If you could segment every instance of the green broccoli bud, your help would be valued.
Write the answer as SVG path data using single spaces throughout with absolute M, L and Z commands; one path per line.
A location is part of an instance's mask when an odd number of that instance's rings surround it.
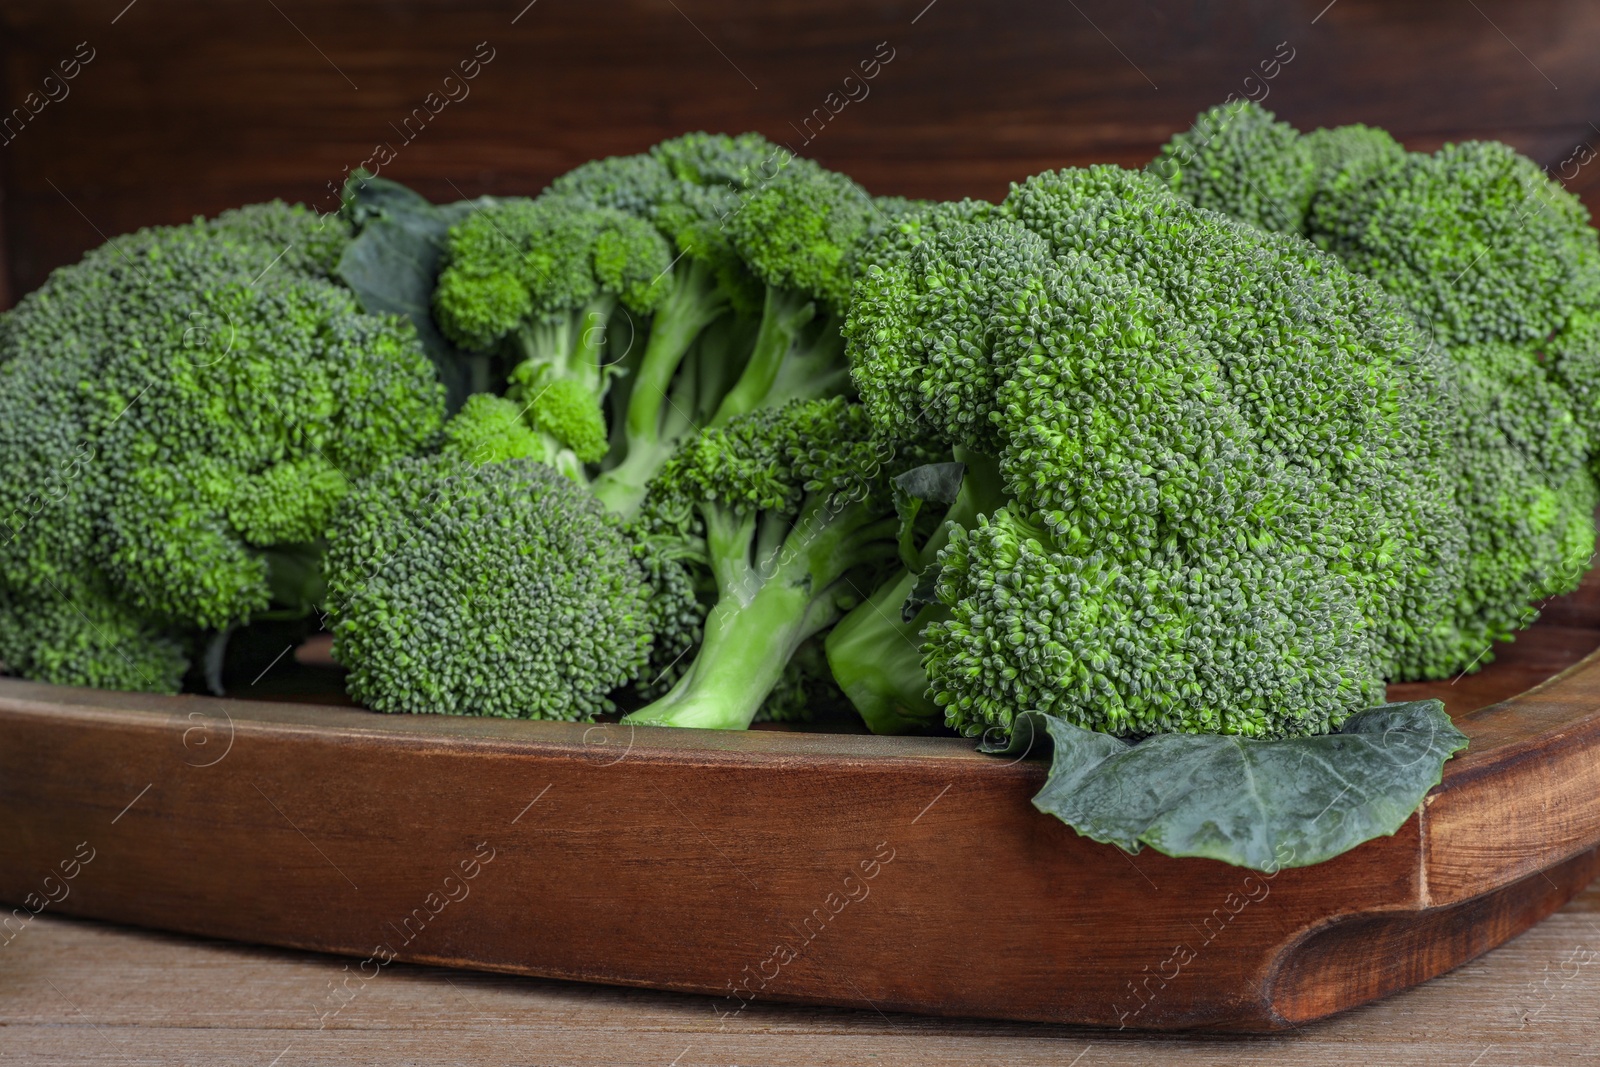
M 349 477 L 357 477 L 432 438 L 442 419 L 442 391 L 409 323 L 364 312 L 331 273 L 350 237 L 345 222 L 274 202 L 116 239 L 65 268 L 0 319 L 0 464 L 22 477 L 0 485 L 0 583 L 54 621 L 18 631 L 37 638 L 48 629 L 61 650 L 57 659 L 12 648 L 6 658 L 12 669 L 33 676 L 103 678 L 120 687 L 174 689 L 182 673 L 180 661 L 197 630 L 228 630 L 272 608 L 283 585 L 270 559 L 318 541 Z M 80 624 L 127 636 L 134 660 L 155 665 L 141 674 L 103 665 L 101 636 L 67 634 L 71 616 L 57 613 L 45 595 L 79 597 L 107 606 L 79 614 Z
M 159 622 L 119 602 L 105 587 L 96 585 L 61 586 L 43 595 L 15 592 L 0 584 L 0 668 L 33 680 L 54 684 L 124 691 L 177 692 L 188 665 L 188 644 Z
M 581 487 L 544 464 L 526 459 L 476 465 L 443 455 L 397 461 L 355 487 L 329 535 L 327 570 L 335 658 L 349 668 L 348 689 L 362 704 L 381 712 L 470 714 L 514 718 L 583 720 L 614 708 L 609 694 L 641 671 L 649 658 L 655 617 L 649 585 L 621 524 Z
M 350 487 L 343 473 L 319 454 L 275 464 L 258 473 L 244 477 L 237 482 L 226 506 L 226 518 L 243 540 L 252 545 L 264 546 L 307 543 L 320 537 Z
M 1356 709 L 1382 700 L 1382 681 L 1372 676 L 1363 617 L 1349 584 L 1323 567 L 1315 554 L 1286 545 L 1237 545 L 1198 557 L 1167 547 L 1143 557 L 1061 551 L 1043 527 L 1002 511 L 966 531 L 957 529 L 941 558 L 939 593 L 952 618 L 928 626 L 926 670 L 949 724 L 969 736 L 1010 728 L 1019 709 L 1043 710 L 1089 730 L 1135 736 L 1161 732 L 1226 733 L 1269 738 L 1329 731 Z
M 1448 146 L 1431 155 L 1410 154 L 1399 167 L 1358 169 L 1335 180 L 1313 207 L 1309 231 L 1318 244 L 1336 253 L 1352 270 L 1372 278 L 1407 305 L 1438 343 L 1448 346 L 1490 342 L 1543 343 L 1580 309 L 1600 305 L 1600 251 L 1585 208 L 1533 163 L 1503 144 L 1474 142 Z
M 1200 114 L 1189 131 L 1173 136 L 1147 168 L 1174 192 L 1200 207 L 1216 210 L 1269 231 L 1302 233 L 1315 184 L 1317 164 L 1295 129 L 1255 103 L 1247 100 L 1216 106 Z

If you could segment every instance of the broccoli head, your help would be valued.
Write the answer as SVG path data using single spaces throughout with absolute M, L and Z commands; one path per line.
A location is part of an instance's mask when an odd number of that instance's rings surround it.
M 1236 101 L 1201 112 L 1190 129 L 1173 136 L 1147 168 L 1173 191 L 1197 206 L 1219 211 L 1266 230 L 1301 233 L 1314 187 L 1315 164 L 1300 142 L 1300 132 L 1251 101 Z
M 656 620 L 650 584 L 619 521 L 583 488 L 544 463 L 522 457 L 480 464 L 447 451 L 437 456 L 400 459 L 359 484 L 351 493 L 329 535 L 327 570 L 334 657 L 349 668 L 348 691 L 367 707 L 384 712 L 471 714 L 513 718 L 584 719 L 613 708 L 608 694 L 639 674 L 649 658 Z
M 1423 335 L 1419 343 L 1443 366 L 1449 414 L 1441 447 L 1454 459 L 1446 493 L 1454 497 L 1467 531 L 1453 625 L 1459 655 L 1441 654 L 1400 663 L 1399 677 L 1440 677 L 1487 662 L 1488 647 L 1533 621 L 1536 603 L 1575 588 L 1592 548 L 1592 486 L 1574 472 L 1600 451 L 1600 396 L 1593 387 L 1600 343 L 1593 323 L 1600 304 L 1600 251 L 1585 208 L 1529 161 L 1501 143 L 1451 144 L 1430 155 L 1405 152 L 1386 132 L 1358 125 L 1316 131 L 1301 138 L 1281 124 L 1231 160 L 1245 185 L 1295 165 L 1289 157 L 1312 162 L 1312 190 L 1301 229 L 1403 304 Z M 1245 220 L 1261 223 L 1260 211 L 1243 195 L 1215 195 L 1177 183 L 1179 193 Z
M 1574 589 L 1592 561 L 1596 541 L 1594 515 L 1600 494 L 1585 462 L 1586 431 L 1574 414 L 1570 395 L 1526 348 L 1499 343 L 1453 349 L 1451 355 L 1462 416 L 1451 425 L 1461 472 L 1457 493 L 1469 523 L 1460 601 L 1466 607 L 1460 624 L 1479 656 L 1495 642 L 1509 640 L 1537 617 L 1537 604 L 1548 596 Z
M 872 250 L 847 327 L 859 391 L 883 433 L 994 456 L 1000 503 L 955 508 L 938 561 L 935 608 L 922 610 L 926 679 L 949 724 L 970 733 L 1009 725 L 1016 709 L 1050 710 L 1082 725 L 1124 735 L 1178 730 L 1272 736 L 1325 731 L 1381 696 L 1384 675 L 1409 662 L 1459 654 L 1463 639 L 1448 626 L 1462 534 L 1458 512 L 1436 491 L 1448 474 L 1439 415 L 1448 402 L 1438 362 L 1414 346 L 1414 329 L 1377 291 L 1301 240 L 1245 227 L 1169 195 L 1154 178 L 1110 166 L 1040 175 L 1016 187 L 995 217 L 949 226 L 894 255 Z M 851 693 L 849 657 L 832 658 L 844 690 Z
M 7 588 L 12 611 L 36 611 L 43 625 L 63 600 L 92 628 L 114 608 L 120 620 L 76 641 L 61 635 L 50 680 L 89 683 L 112 677 L 134 688 L 173 689 L 172 653 L 199 631 L 223 631 L 278 606 L 303 611 L 304 600 L 279 564 L 310 557 L 350 481 L 426 442 L 442 422 L 443 396 L 411 326 L 396 317 L 369 315 L 329 273 L 349 235 L 343 222 L 275 202 L 118 238 L 55 274 L 0 321 L 0 462 L 16 475 L 0 486 L 0 514 L 9 515 L 0 554 L 0 583 Z M 141 682 L 101 656 L 110 632 L 150 635 L 143 645 L 164 667 Z M 11 669 L 27 672 L 46 661 L 41 653 L 8 652 Z M 47 626 L 60 636 L 71 616 L 60 616 Z
M 871 228 L 872 199 L 851 180 L 793 156 L 757 135 L 690 134 L 659 144 L 646 154 L 595 161 L 562 176 L 536 201 L 503 201 L 483 207 L 454 227 L 433 303 L 447 336 L 479 350 L 511 348 L 510 391 L 559 450 L 565 448 L 585 467 L 597 496 L 624 517 L 638 512 L 647 484 L 683 439 L 758 407 L 841 393 L 848 385 L 836 315 L 849 293 L 857 248 Z M 608 404 L 613 415 L 608 436 L 603 415 Z M 541 403 L 558 409 L 541 415 L 534 408 Z
M 1322 194 L 1335 184 L 1346 185 L 1405 162 L 1406 152 L 1383 130 L 1358 124 L 1317 130 L 1305 136 L 1252 101 L 1238 101 L 1211 108 L 1198 115 L 1191 129 L 1173 136 L 1146 168 L 1175 193 L 1199 207 L 1211 209 L 1269 231 L 1306 235 L 1308 218 Z
M 1312 209 L 1310 231 L 1317 242 L 1404 302 L 1439 344 L 1450 346 L 1496 342 L 1542 344 L 1578 311 L 1600 305 L 1600 250 L 1585 207 L 1533 163 L 1502 143 L 1474 142 L 1447 146 L 1430 155 L 1411 153 L 1397 167 L 1356 169 L 1340 176 Z

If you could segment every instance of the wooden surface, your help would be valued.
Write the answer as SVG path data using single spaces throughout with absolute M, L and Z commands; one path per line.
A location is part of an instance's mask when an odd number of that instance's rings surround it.
M 250 947 L 41 916 L 0 953 L 0 1062 L 27 1067 L 190 1065 L 197 1067 L 279 1067 L 460 1064 L 666 1067 L 815 1065 L 1071 1067 L 1525 1067 L 1595 1063 L 1600 1056 L 1600 884 L 1533 930 L 1447 976 L 1335 1018 L 1271 1037 L 1154 1035 L 1042 1025 L 927 1018 L 884 1012 L 754 1003 L 736 1018 L 719 1020 L 715 999 L 392 964 L 334 1015 L 323 1017 L 329 989 L 345 981 L 347 961 L 320 955 Z
M 0 9 L 0 97 L 17 107 L 81 41 L 96 51 L 63 100 L 47 105 L 0 153 L 0 216 L 16 295 L 106 236 L 274 196 L 331 206 L 328 186 L 388 142 L 396 156 L 382 171 L 437 198 L 538 191 L 551 177 L 593 156 L 634 151 L 689 129 L 757 130 L 856 177 L 878 194 L 1000 197 L 1011 182 L 1046 168 L 1094 162 L 1145 163 L 1161 142 L 1230 92 L 1260 100 L 1303 128 L 1359 121 L 1387 126 L 1414 149 L 1472 137 L 1504 138 L 1597 202 L 1600 164 L 1561 166 L 1600 123 L 1599 7 L 1590 0 L 1230 0 L 1201 3 L 1112 0 L 625 0 L 285 0 L 208 3 L 180 0 L 9 0 Z M 442 83 L 482 42 L 494 55 L 462 97 L 407 131 L 406 120 Z M 869 82 L 844 80 L 880 54 L 892 57 Z M 1260 65 L 1293 55 L 1266 81 Z
M 1593 575 L 1470 684 L 1436 683 L 1473 747 L 1447 764 L 1444 782 L 1400 830 L 1315 867 L 1258 875 L 1209 861 L 1125 854 L 1082 838 L 1027 804 L 1045 774 L 1042 764 L 981 757 L 961 738 L 677 730 L 424 716 L 378 716 L 355 708 L 98 692 L 0 680 L 0 899 L 36 908 L 42 892 L 58 896 L 48 911 L 348 955 L 378 971 L 390 959 L 720 995 L 729 1013 L 751 997 L 938 1014 L 1170 1029 L 1199 1026 L 1254 1030 L 1290 1027 L 1418 983 L 1510 939 L 1564 904 L 1600 871 L 1600 653 L 1506 702 L 1470 711 L 1498 686 L 1525 690 L 1600 640 L 1600 588 Z

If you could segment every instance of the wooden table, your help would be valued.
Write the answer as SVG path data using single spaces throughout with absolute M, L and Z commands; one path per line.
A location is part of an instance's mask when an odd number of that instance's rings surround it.
M 1438 980 L 1318 1025 L 1273 1037 L 1158 1036 L 1052 1027 L 758 1004 L 720 1027 L 711 999 L 393 964 L 336 1013 L 321 1017 L 354 960 L 215 942 L 40 915 L 0 950 L 0 1063 L 65 1067 L 128 1064 L 283 1067 L 383 1064 L 630 1064 L 685 1067 L 701 1064 L 989 1064 L 1091 1067 L 1161 1063 L 1192 1065 L 1305 1064 L 1374 1067 L 1495 1067 L 1600 1062 L 1600 881 L 1564 909 L 1518 939 Z

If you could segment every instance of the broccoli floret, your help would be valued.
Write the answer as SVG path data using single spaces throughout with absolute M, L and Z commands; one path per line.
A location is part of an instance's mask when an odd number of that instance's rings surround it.
M 618 210 L 594 206 L 573 197 L 546 196 L 536 200 L 505 199 L 477 210 L 450 230 L 445 262 L 434 297 L 435 316 L 447 337 L 466 348 L 485 351 L 503 348 L 514 367 L 510 374 L 513 398 L 522 400 L 560 447 L 570 449 L 581 463 L 597 463 L 606 453 L 608 442 L 602 402 L 610 378 L 605 366 L 606 333 L 613 314 L 619 307 L 642 317 L 651 314 L 669 293 L 670 248 L 650 223 Z
M 1582 469 L 1596 447 L 1594 406 L 1584 403 L 1584 317 L 1600 304 L 1600 249 L 1583 206 L 1531 162 L 1500 143 L 1471 143 L 1342 173 L 1312 207 L 1311 230 L 1317 241 L 1400 299 L 1451 365 L 1458 411 L 1452 428 L 1460 469 L 1456 492 L 1471 537 L 1458 626 L 1476 645 L 1471 666 L 1482 665 L 1490 641 L 1505 640 L 1532 621 L 1539 601 L 1575 589 L 1594 549 L 1594 487 Z
M 1262 234 L 1171 198 L 1138 190 L 1134 177 L 1064 171 L 1065 179 L 1042 175 L 1015 189 L 1006 206 L 1023 224 L 1048 237 L 1057 255 L 1075 249 L 1144 283 L 1171 304 L 1220 366 L 1220 378 L 1261 450 L 1328 498 L 1326 513 L 1304 534 L 1362 590 L 1366 616 L 1388 631 L 1378 653 L 1384 675 L 1455 663 L 1469 643 L 1441 628 L 1442 607 L 1452 601 L 1463 531 L 1459 512 L 1439 490 L 1453 479 L 1444 428 L 1449 401 L 1448 374 L 1437 352 L 1418 344 L 1414 330 L 1381 293 L 1294 237 Z M 1122 193 L 1096 192 L 1121 184 Z
M 330 532 L 327 569 L 334 658 L 348 667 L 350 695 L 376 711 L 576 720 L 614 709 L 609 694 L 641 672 L 650 655 L 655 615 L 650 584 L 620 523 L 583 488 L 545 464 L 526 458 L 479 464 L 449 453 L 396 461 L 354 488 Z
M 848 386 L 835 314 L 847 298 L 856 248 L 872 228 L 872 199 L 850 180 L 802 160 L 757 136 L 693 134 L 658 145 L 645 155 L 598 160 L 561 177 L 536 201 L 505 201 L 479 211 L 452 230 L 447 266 L 441 275 L 434 305 L 447 335 L 479 350 L 518 340 L 522 347 L 509 395 L 528 404 L 555 397 L 561 414 L 539 420 L 584 464 L 600 466 L 592 484 L 596 495 L 623 516 L 637 512 L 646 485 L 684 438 L 758 407 L 839 393 Z M 606 439 L 601 399 L 609 392 L 613 426 Z M 625 316 L 606 320 L 619 305 Z M 563 383 L 581 380 L 583 391 Z
M 35 681 L 126 691 L 177 692 L 189 663 L 189 641 L 154 619 L 119 602 L 103 585 L 75 584 L 61 585 L 42 597 L 16 593 L 0 585 L 0 668 Z
M 1489 643 L 1508 638 L 1535 618 L 1532 604 L 1575 588 L 1592 550 L 1591 486 L 1574 472 L 1600 449 L 1600 398 L 1594 390 L 1597 345 L 1593 317 L 1600 304 L 1600 250 L 1583 205 L 1508 146 L 1490 143 L 1452 144 L 1430 155 L 1407 153 L 1384 131 L 1352 125 L 1296 137 L 1282 124 L 1231 160 L 1210 159 L 1248 176 L 1285 170 L 1289 157 L 1310 159 L 1313 174 L 1304 232 L 1403 303 L 1424 337 L 1420 343 L 1444 367 L 1450 413 L 1444 449 L 1452 458 L 1453 474 L 1444 487 L 1463 516 L 1467 537 L 1451 637 L 1437 654 L 1400 662 L 1398 677 L 1437 678 L 1486 663 Z M 1179 192 L 1247 220 L 1260 221 L 1254 202 L 1242 196 L 1206 196 L 1179 183 Z
M 1530 161 L 1504 144 L 1475 142 L 1444 147 L 1432 155 L 1410 154 L 1399 167 L 1361 169 L 1340 177 L 1312 208 L 1310 232 L 1318 244 L 1336 253 L 1350 268 L 1373 279 L 1405 303 L 1439 345 L 1452 346 L 1496 342 L 1542 344 L 1578 311 L 1600 306 L 1600 250 L 1585 207 Z
M 715 583 L 716 601 L 705 618 L 703 639 L 691 662 L 668 693 L 624 719 L 633 723 L 728 729 L 746 729 L 780 682 L 801 643 L 833 624 L 882 566 L 897 555 L 898 524 L 885 482 L 904 458 L 889 453 L 872 437 L 864 409 L 838 398 L 792 403 L 739 416 L 688 441 L 652 482 L 642 518 L 650 539 L 675 547 Z
M 1573 590 L 1589 567 L 1595 550 L 1595 510 L 1600 494 L 1585 463 L 1587 434 L 1574 415 L 1570 396 L 1529 352 L 1517 345 L 1493 344 L 1453 349 L 1451 355 L 1462 415 L 1451 426 L 1462 471 L 1456 492 L 1468 520 L 1469 535 L 1460 598 L 1465 609 L 1460 624 L 1479 656 L 1495 641 L 1510 640 L 1537 617 L 1537 605 L 1548 597 Z
M 1176 193 L 1197 206 L 1217 211 L 1265 230 L 1305 235 L 1313 206 L 1330 188 L 1363 182 L 1372 175 L 1405 163 L 1406 152 L 1386 131 L 1358 124 L 1315 131 L 1305 136 L 1252 101 L 1239 101 L 1212 108 L 1198 115 L 1192 128 L 1173 137 L 1146 168 Z M 1333 205 L 1321 204 L 1318 209 L 1325 213 L 1338 211 Z
M 410 324 L 395 318 L 365 314 L 351 293 L 328 275 L 349 235 L 343 222 L 275 202 L 118 238 L 59 271 L 0 321 L 0 464 L 17 476 L 0 484 L 0 515 L 13 515 L 0 550 L 0 575 L 14 612 L 39 612 L 62 650 L 58 655 L 8 653 L 7 663 L 23 673 L 48 670 L 51 679 L 172 690 L 179 674 L 172 657 L 199 631 L 225 631 L 273 609 L 305 610 L 304 591 L 317 585 L 303 570 L 350 481 L 429 439 L 442 421 L 442 394 Z M 144 673 L 107 670 L 100 661 L 104 635 L 67 636 L 70 616 L 52 616 L 63 596 L 109 606 L 81 611 L 84 626 L 116 616 L 101 627 L 151 651 L 131 658 L 161 665 Z
M 1300 140 L 1298 131 L 1252 101 L 1238 101 L 1212 108 L 1198 115 L 1191 129 L 1173 136 L 1147 168 L 1172 190 L 1197 206 L 1225 213 L 1266 230 L 1296 233 L 1302 232 L 1315 181 L 1316 164 Z
M 1572 414 L 1583 431 L 1589 452 L 1592 471 L 1600 475 L 1600 409 L 1600 306 L 1578 311 L 1547 345 L 1548 367 L 1552 378 L 1565 390 L 1570 401 Z
M 797 157 L 787 149 L 754 132 L 736 135 L 714 134 L 701 131 L 689 133 L 662 142 L 651 149 L 651 155 L 662 163 L 676 179 L 696 186 L 719 187 L 741 192 L 764 186 L 790 167 L 815 168 L 815 164 Z
M 645 487 L 684 437 L 764 406 L 838 394 L 849 385 L 836 315 L 848 298 L 856 248 L 871 232 L 871 197 L 851 180 L 790 156 L 751 135 L 735 138 L 691 134 L 655 149 L 681 182 L 659 204 L 654 219 L 676 242 L 687 266 L 652 323 L 648 342 L 628 368 L 622 442 L 595 485 L 596 494 L 620 512 L 631 515 L 642 501 Z M 754 319 L 753 329 L 732 321 L 710 330 L 725 315 Z
M 580 200 L 602 208 L 616 209 L 641 218 L 653 219 L 659 204 L 671 194 L 676 184 L 676 176 L 656 152 L 625 156 L 614 156 L 588 162 L 552 181 L 549 192 L 558 196 Z
M 1310 159 L 1312 166 L 1312 187 L 1311 202 L 1315 203 L 1320 195 L 1338 185 L 1363 181 L 1404 164 L 1407 152 L 1387 131 L 1362 124 L 1352 124 L 1333 128 L 1320 128 L 1302 137 L 1300 148 Z M 1303 218 L 1294 232 L 1303 232 Z M 1233 214 L 1226 207 L 1216 207 L 1226 213 Z
M 1414 329 L 1377 291 L 1301 240 L 1261 233 L 1169 196 L 1153 178 L 1107 166 L 1041 175 L 1015 187 L 996 218 L 953 225 L 865 272 L 847 329 L 861 397 L 884 432 L 994 455 L 1008 505 L 949 525 L 936 585 L 943 615 L 925 614 L 924 667 L 949 724 L 970 733 L 1009 725 L 1015 710 L 1038 707 L 1110 733 L 1223 732 L 1268 736 L 1325 731 L 1381 695 L 1383 677 L 1398 664 L 1461 653 L 1462 638 L 1448 627 L 1462 535 L 1459 516 L 1436 490 L 1448 477 L 1438 415 L 1447 403 L 1439 363 L 1414 348 Z

